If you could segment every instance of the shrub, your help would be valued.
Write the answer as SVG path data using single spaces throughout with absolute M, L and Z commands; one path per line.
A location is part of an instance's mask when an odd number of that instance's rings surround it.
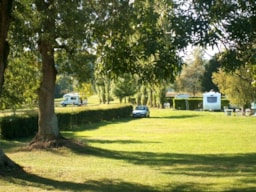
M 190 110 L 202 109 L 203 102 L 203 98 L 198 97 L 198 98 L 181 99 L 174 98 L 173 101 L 173 107 L 174 109 L 183 110 L 189 109 Z M 226 99 L 222 99 L 221 102 L 221 104 L 222 110 L 224 106 L 229 106 L 229 101 Z
M 88 109 L 77 112 L 72 113 L 74 112 L 57 113 L 58 123 L 60 130 L 71 130 L 74 125 L 78 126 L 84 124 L 103 121 L 103 120 L 110 121 L 116 119 L 130 117 L 133 108 L 131 105 L 125 106 L 102 109 Z M 38 129 L 38 115 L 32 116 L 10 116 L 2 118 L 0 126 L 1 126 L 1 134 L 4 139 L 12 139 L 31 136 L 35 135 Z
M 7 139 L 11 139 L 24 137 L 28 137 L 34 135 L 37 131 L 38 118 L 35 114 L 35 116 L 23 117 L 25 116 L 14 116 L 4 117 L 1 122 L 1 134 L 3 138 Z

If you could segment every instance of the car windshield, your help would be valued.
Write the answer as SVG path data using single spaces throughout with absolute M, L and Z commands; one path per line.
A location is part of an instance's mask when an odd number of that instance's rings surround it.
M 146 107 L 144 106 L 138 106 L 137 105 L 136 110 L 146 110 Z

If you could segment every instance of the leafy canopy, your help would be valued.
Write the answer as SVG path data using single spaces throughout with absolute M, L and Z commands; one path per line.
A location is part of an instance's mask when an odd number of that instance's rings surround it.
M 249 63 L 252 64 L 256 64 L 255 46 L 256 42 L 256 1 L 246 0 L 247 1 L 235 0 L 230 1 L 216 0 L 198 0 L 188 1 L 182 0 L 180 1 L 176 1 L 177 5 L 175 8 L 176 12 L 174 19 L 177 23 L 177 27 L 173 29 L 176 33 L 182 35 L 177 35 L 178 41 L 182 41 L 182 37 L 191 44 L 206 46 L 217 46 L 222 45 L 226 50 L 220 56 L 219 61 L 225 70 L 233 71 L 242 66 L 244 66 Z M 182 34 L 181 30 L 185 31 Z

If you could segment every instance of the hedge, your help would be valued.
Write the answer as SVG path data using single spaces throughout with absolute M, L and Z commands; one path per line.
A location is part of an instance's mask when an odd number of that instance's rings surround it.
M 58 123 L 60 130 L 71 130 L 74 125 L 78 126 L 84 124 L 103 121 L 103 120 L 110 121 L 116 119 L 130 117 L 131 113 L 133 109 L 132 105 L 128 105 L 124 106 L 112 108 L 100 109 L 88 109 L 77 112 L 72 112 L 58 113 L 56 114 L 58 118 Z M 0 124 L 1 135 L 5 139 L 13 139 L 33 136 L 37 133 L 38 129 L 38 114 L 28 116 L 7 116 L 2 118 Z
M 183 110 L 188 110 L 186 109 L 193 110 L 198 110 L 203 108 L 203 98 L 194 98 L 184 99 L 180 99 L 174 98 L 173 101 L 173 107 L 174 109 Z M 222 110 L 224 106 L 229 106 L 229 101 L 226 99 L 222 99 L 221 102 L 221 104 Z
M 35 114 L 35 116 L 24 117 L 15 116 L 11 116 L 2 118 L 0 126 L 1 126 L 1 134 L 4 139 L 12 139 L 26 137 L 30 136 L 35 135 L 37 130 L 38 124 L 38 118 Z

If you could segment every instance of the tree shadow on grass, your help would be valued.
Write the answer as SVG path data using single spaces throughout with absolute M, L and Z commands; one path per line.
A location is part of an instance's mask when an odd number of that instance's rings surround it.
M 181 176 L 184 175 L 190 177 L 197 177 L 199 178 L 204 177 L 221 178 L 230 177 L 234 178 L 236 182 L 241 183 L 241 187 L 250 186 L 245 188 L 237 188 L 227 189 L 227 191 L 256 191 L 256 153 L 226 154 L 190 154 L 168 153 L 139 152 L 116 151 L 89 146 L 77 148 L 77 147 L 73 148 L 73 151 L 81 154 L 96 156 L 102 158 L 107 158 L 125 161 L 132 164 L 139 165 L 148 166 L 165 174 Z M 181 184 L 175 184 L 173 183 L 166 187 L 170 189 L 170 191 L 204 191 L 209 189 L 209 183 L 205 186 L 201 184 L 197 183 L 186 184 L 181 182 Z
M 136 151 L 137 152 L 118 151 L 105 149 L 91 146 L 69 140 L 65 146 L 80 155 L 95 156 L 101 158 L 105 158 L 124 161 L 136 165 L 148 166 L 163 174 L 181 176 L 185 176 L 199 178 L 209 177 L 216 178 L 232 177 L 236 182 L 241 184 L 241 187 L 237 186 L 230 186 L 230 190 L 227 187 L 226 191 L 244 191 L 249 192 L 256 191 L 256 153 L 240 154 L 189 154 L 167 153 L 142 152 Z M 86 191 L 105 192 L 109 191 L 113 192 L 122 191 L 120 192 L 131 191 L 153 191 L 205 191 L 211 189 L 210 183 L 198 183 L 182 181 L 174 183 L 175 182 L 166 183 L 166 186 L 155 186 L 155 187 L 134 183 L 127 182 L 123 180 L 115 180 L 105 179 L 94 181 L 86 181 L 83 183 L 77 183 L 70 181 L 59 181 L 54 179 L 44 178 L 34 174 L 28 172 L 10 173 L 3 173 L 1 179 L 1 171 L 0 174 L 0 179 L 17 185 L 26 186 L 48 190 Z
M 112 150 L 87 145 L 83 143 L 72 140 L 65 140 L 68 142 L 64 145 L 70 149 L 74 152 L 80 155 L 88 155 L 95 156 L 101 158 L 105 158 L 125 161 L 132 164 L 139 165 L 145 165 L 158 168 L 165 167 L 163 173 L 168 174 L 185 174 L 189 176 L 200 176 L 227 177 L 235 175 L 238 176 L 255 176 L 256 180 L 256 153 L 248 153 L 226 154 L 193 154 L 171 153 L 161 153 L 138 151 L 132 152 Z M 140 141 L 125 140 L 124 142 L 130 143 L 140 143 Z M 111 142 L 113 141 L 105 140 L 102 142 Z M 103 141 L 93 140 L 95 142 L 101 142 Z M 168 170 L 168 166 L 172 167 Z
M 110 150 L 83 144 L 84 143 L 71 142 L 72 144 L 68 146 L 73 152 L 84 155 L 89 155 L 96 156 L 102 158 L 106 158 L 118 160 L 122 160 L 132 164 L 141 165 L 146 165 L 159 168 L 159 167 L 163 166 L 165 167 L 172 166 L 172 171 L 165 169 L 165 173 L 168 174 L 178 173 L 185 174 L 192 176 L 224 176 L 237 175 L 251 175 L 256 176 L 256 153 L 249 153 L 227 154 L 193 154 L 171 153 L 140 152 L 140 151 L 131 152 Z M 126 140 L 125 142 L 134 142 L 132 141 Z M 179 165 L 177 169 L 175 165 Z M 95 139 L 94 142 L 98 142 Z
M 168 171 L 164 172 L 167 174 L 171 174 L 177 172 L 184 174 L 184 172 L 188 172 L 186 174 L 193 176 L 197 176 L 198 173 L 202 176 L 226 176 L 222 174 L 225 172 L 229 177 L 229 173 L 231 174 L 236 173 L 242 175 L 247 174 L 256 175 L 256 153 L 240 154 L 189 154 L 165 153 L 141 152 L 114 151 L 90 146 L 86 147 L 85 151 L 81 151 L 74 150 L 77 152 L 100 157 L 104 158 L 108 158 L 127 161 L 129 163 L 140 165 L 146 165 L 154 167 L 155 166 L 159 167 L 164 166 L 169 166 L 182 165 L 186 168 L 180 168 L 174 169 L 174 172 Z
M 80 191 L 80 192 L 84 191 L 107 192 L 122 192 L 139 191 L 156 192 L 158 191 L 149 186 L 143 185 L 136 183 L 131 183 L 120 180 L 113 180 L 107 179 L 97 180 L 90 180 L 83 183 L 77 183 L 70 181 L 60 181 L 43 177 L 23 171 L 15 172 L 11 171 L 3 174 L 1 179 L 1 173 L 0 176 L 1 180 L 4 180 L 13 184 L 23 186 L 24 188 L 31 187 L 48 191 L 60 190 L 63 191 L 73 191 L 75 192 Z

